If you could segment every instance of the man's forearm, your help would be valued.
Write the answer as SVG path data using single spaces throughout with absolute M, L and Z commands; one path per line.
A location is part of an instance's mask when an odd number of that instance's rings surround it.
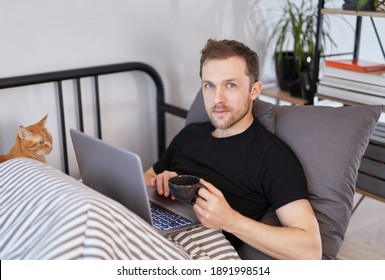
M 314 240 L 311 233 L 299 228 L 270 226 L 253 220 L 239 214 L 239 216 L 231 227 L 222 229 L 236 236 L 244 242 L 276 259 L 320 259 L 321 257 L 318 242 Z

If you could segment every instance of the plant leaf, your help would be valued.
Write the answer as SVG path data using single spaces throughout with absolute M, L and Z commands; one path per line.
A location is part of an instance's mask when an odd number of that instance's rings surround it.
M 367 3 L 369 0 L 359 0 L 356 6 L 356 11 L 360 11 Z

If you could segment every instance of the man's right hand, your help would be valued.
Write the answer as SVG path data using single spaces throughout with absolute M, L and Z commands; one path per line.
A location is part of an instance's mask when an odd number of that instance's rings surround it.
M 170 191 L 168 185 L 168 181 L 170 178 L 179 175 L 175 172 L 171 171 L 165 171 L 159 174 L 156 174 L 152 167 L 150 169 L 146 171 L 144 175 L 147 182 L 147 184 L 156 189 L 158 194 L 163 196 L 168 197 L 170 196 Z M 172 197 L 170 198 L 175 199 L 175 198 L 171 196 Z

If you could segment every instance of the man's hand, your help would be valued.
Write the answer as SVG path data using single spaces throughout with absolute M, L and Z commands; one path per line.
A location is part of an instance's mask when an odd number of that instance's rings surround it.
M 235 221 L 235 217 L 238 213 L 233 209 L 230 206 L 223 195 L 222 192 L 211 184 L 200 178 L 200 183 L 207 188 L 201 188 L 198 193 L 198 196 L 193 207 L 194 211 L 202 225 L 209 228 L 213 228 L 222 229 Z
M 281 223 L 282 227 L 271 226 L 251 219 L 244 216 L 232 209 L 225 199 L 221 191 L 216 188 L 211 184 L 201 179 L 200 183 L 207 187 L 199 190 L 199 195 L 193 208 L 200 222 L 205 226 L 209 228 L 215 228 L 223 230 L 232 234 L 251 246 L 277 259 L 320 259 L 322 256 L 322 250 L 321 241 L 318 224 L 309 201 L 305 199 L 296 200 L 278 208 L 276 212 Z
M 170 178 L 179 175 L 175 172 L 169 171 L 165 171 L 159 174 L 155 174 L 155 172 L 152 173 L 154 174 L 150 174 L 151 170 L 149 170 L 145 173 L 145 177 L 148 178 L 148 184 L 152 187 L 156 189 L 158 194 L 167 197 L 171 196 L 170 195 L 170 191 L 168 185 L 168 181 Z M 174 199 L 176 198 L 172 197 L 170 198 Z

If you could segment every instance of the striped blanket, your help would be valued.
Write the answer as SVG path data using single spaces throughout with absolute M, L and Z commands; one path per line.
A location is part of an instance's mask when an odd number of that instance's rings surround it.
M 89 188 L 71 177 L 54 168 L 36 161 L 27 159 L 14 159 L 0 164 L 0 259 L 239 259 L 237 253 L 224 237 L 220 231 L 200 227 L 165 238 L 157 233 L 153 228 L 132 212 L 118 203 Z

